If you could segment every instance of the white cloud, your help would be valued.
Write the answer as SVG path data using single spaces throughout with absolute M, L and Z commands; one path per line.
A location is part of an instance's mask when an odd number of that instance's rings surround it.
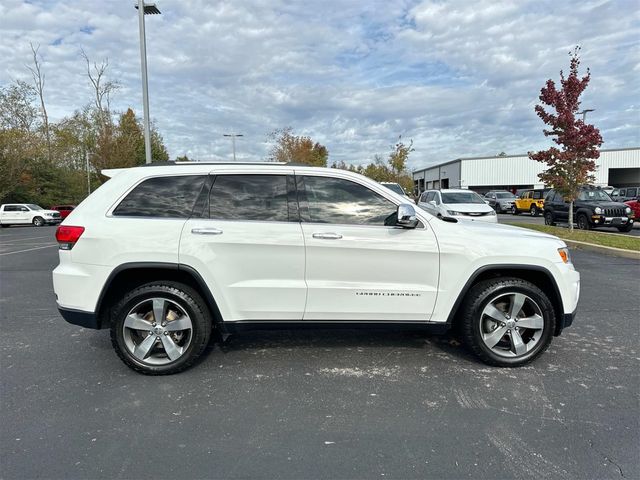
M 267 154 L 266 134 L 277 127 L 292 126 L 296 133 L 309 135 L 328 146 L 331 159 L 363 164 L 377 153 L 385 154 L 398 135 L 415 139 L 412 166 L 469 155 L 523 152 L 546 144 L 540 122 L 532 110 L 545 79 L 558 77 L 559 70 L 568 66 L 567 52 L 576 44 L 582 44 L 583 66 L 590 66 L 593 80 L 585 95 L 584 105 L 596 109 L 589 118 L 601 128 L 607 148 L 640 145 L 639 15 L 634 1 L 490 1 L 409 2 L 404 0 L 357 2 L 332 1 L 319 2 L 251 1 L 157 0 L 163 15 L 146 17 L 150 81 L 151 113 L 173 156 L 184 154 L 202 159 L 230 158 L 230 144 L 221 134 L 233 131 L 246 135 L 237 142 L 240 159 L 261 159 Z M 79 51 L 82 46 L 95 61 L 109 56 L 111 77 L 120 81 L 123 88 L 114 96 L 114 107 L 121 109 L 131 106 L 141 115 L 140 73 L 137 17 L 130 1 L 94 2 L 75 0 L 30 1 L 6 0 L 0 5 L 0 55 L 3 59 L 0 84 L 28 76 L 29 42 L 40 43 L 47 76 L 47 100 L 52 117 L 60 118 L 91 100 Z

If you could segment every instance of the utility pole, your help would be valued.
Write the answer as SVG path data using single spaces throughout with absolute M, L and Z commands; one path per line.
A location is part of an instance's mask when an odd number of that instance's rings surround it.
M 150 124 L 147 67 L 146 48 L 145 21 L 144 16 L 147 14 L 159 14 L 161 13 L 155 4 L 145 4 L 143 0 L 139 0 L 135 7 L 138 11 L 139 21 L 140 49 L 142 78 L 143 96 L 144 131 L 145 149 L 145 160 L 146 164 L 152 163 L 151 151 Z
M 243 137 L 243 134 L 236 134 L 232 133 L 230 134 L 223 134 L 224 137 L 232 137 L 232 141 L 233 161 L 236 162 L 236 137 Z
M 583 123 L 586 123 L 586 116 L 588 112 L 592 112 L 596 110 L 594 109 L 584 109 L 583 111 L 579 112 L 576 113 L 581 114 L 582 114 L 583 118 Z

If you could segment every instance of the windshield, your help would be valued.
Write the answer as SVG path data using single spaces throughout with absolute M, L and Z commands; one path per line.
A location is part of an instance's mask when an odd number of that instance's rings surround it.
M 402 195 L 405 195 L 405 193 L 403 189 L 399 184 L 395 183 L 390 183 L 386 184 L 383 184 L 384 186 L 393 191 Z
M 471 192 L 441 192 L 443 203 L 448 204 L 484 204 L 484 201 L 477 193 L 469 191 Z
M 32 210 L 43 210 L 43 208 L 37 205 L 33 204 L 27 204 L 27 207 Z
M 608 194 L 602 190 L 596 189 L 591 190 L 582 190 L 579 195 L 578 200 L 585 201 L 612 201 Z
M 506 198 L 512 199 L 517 198 L 512 193 L 506 192 L 498 192 L 500 193 L 496 193 L 496 197 L 501 199 Z

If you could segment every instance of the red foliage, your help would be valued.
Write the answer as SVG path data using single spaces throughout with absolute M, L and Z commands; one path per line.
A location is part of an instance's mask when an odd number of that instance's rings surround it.
M 543 182 L 559 190 L 567 200 L 574 201 L 579 191 L 579 187 L 594 180 L 592 173 L 596 170 L 595 160 L 599 157 L 599 148 L 603 142 L 599 130 L 594 126 L 586 123 L 580 118 L 576 118 L 580 105 L 580 96 L 589 84 L 590 76 L 589 68 L 586 75 L 580 78 L 578 72 L 580 63 L 579 54 L 579 46 L 571 54 L 569 74 L 565 79 L 564 72 L 560 72 L 561 88 L 557 89 L 553 80 L 549 79 L 541 90 L 539 98 L 541 104 L 536 105 L 535 110 L 538 116 L 550 128 L 543 130 L 545 136 L 551 137 L 560 148 L 554 147 L 536 152 L 529 152 L 529 158 L 547 164 L 548 168 L 538 176 Z M 545 106 L 551 107 L 549 111 L 545 110 Z

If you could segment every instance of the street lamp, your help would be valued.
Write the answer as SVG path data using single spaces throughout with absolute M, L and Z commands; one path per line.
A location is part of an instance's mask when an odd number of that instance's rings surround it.
M 223 134 L 224 137 L 231 137 L 232 139 L 233 159 L 234 163 L 236 160 L 236 140 L 235 142 L 236 137 L 243 137 L 243 134 L 235 134 L 231 133 L 233 134 Z
M 584 115 L 583 116 L 583 123 L 586 123 L 586 115 L 588 112 L 592 112 L 596 110 L 594 109 L 584 109 L 583 111 L 579 112 L 576 113 Z
M 138 0 L 138 4 L 134 6 L 138 10 L 139 22 L 140 46 L 141 62 L 143 97 L 144 129 L 145 151 L 145 160 L 146 164 L 152 163 L 151 152 L 150 124 L 149 115 L 148 82 L 147 73 L 146 45 L 145 24 L 144 15 L 153 15 L 161 13 L 154 3 L 149 4 L 145 4 L 143 0 Z

